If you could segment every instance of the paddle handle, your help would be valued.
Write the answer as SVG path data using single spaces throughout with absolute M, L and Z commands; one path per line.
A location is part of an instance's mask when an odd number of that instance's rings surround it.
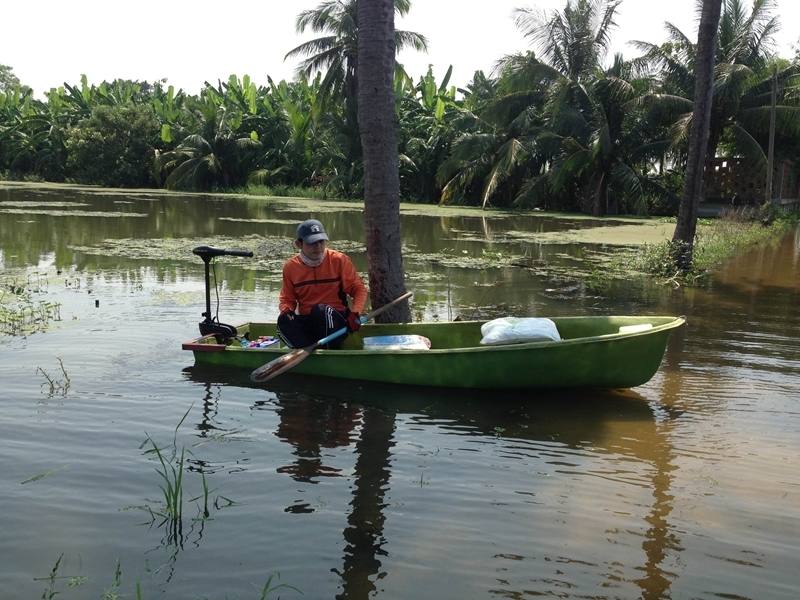
M 263 383 L 292 368 L 307 358 L 316 348 L 342 336 L 347 332 L 347 328 L 343 327 L 309 346 L 293 350 L 252 371 L 250 378 L 253 382 Z M 400 302 L 411 297 L 413 293 L 407 292 L 396 299 L 360 318 L 360 322 L 363 324 Z
M 406 292 L 406 293 L 386 304 L 372 311 L 366 315 L 360 316 L 360 322 L 362 325 L 366 323 L 390 308 L 403 301 L 413 296 L 413 292 Z M 338 330 L 321 339 L 314 344 L 314 347 L 322 346 L 342 336 L 348 331 L 346 327 Z

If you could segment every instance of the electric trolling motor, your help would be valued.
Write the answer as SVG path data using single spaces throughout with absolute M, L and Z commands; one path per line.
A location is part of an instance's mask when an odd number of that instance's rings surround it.
M 206 310 L 201 315 L 205 318 L 199 324 L 200 333 L 204 336 L 213 334 L 220 344 L 226 339 L 232 338 L 237 335 L 237 331 L 235 327 L 231 325 L 220 323 L 217 316 L 211 317 L 210 294 L 210 262 L 214 257 L 225 256 L 253 257 L 253 252 L 238 250 L 229 250 L 205 246 L 195 247 L 192 252 L 203 260 L 205 269 L 205 290 Z

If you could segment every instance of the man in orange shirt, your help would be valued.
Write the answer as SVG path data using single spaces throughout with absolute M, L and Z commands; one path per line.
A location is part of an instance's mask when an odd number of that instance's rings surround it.
M 328 236 L 319 220 L 309 219 L 298 225 L 294 246 L 300 251 L 283 265 L 283 282 L 279 297 L 280 315 L 277 322 L 278 335 L 292 348 L 307 347 L 344 326 L 352 333 L 360 328 L 360 315 L 367 301 L 367 291 L 350 258 L 343 253 L 327 248 Z M 330 347 L 339 347 L 346 335 L 331 343 Z

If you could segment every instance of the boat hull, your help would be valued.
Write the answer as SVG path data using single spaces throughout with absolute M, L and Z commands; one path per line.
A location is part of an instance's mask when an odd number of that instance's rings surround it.
M 292 373 L 392 383 L 455 388 L 495 389 L 566 388 L 578 387 L 617 388 L 635 387 L 650 380 L 660 365 L 671 331 L 685 322 L 682 317 L 565 317 L 554 318 L 563 339 L 557 342 L 548 341 L 492 346 L 479 346 L 481 322 L 388 324 L 366 325 L 356 334 L 349 336 L 341 350 L 318 350 L 294 368 Z M 289 351 L 285 348 L 246 349 L 237 344 L 225 345 L 215 343 L 213 338 L 205 337 L 185 343 L 183 348 L 194 352 L 196 367 L 207 365 L 252 370 Z M 402 335 L 419 334 L 431 338 L 432 350 L 362 350 L 362 337 L 374 335 Z M 274 324 L 250 323 L 239 327 L 240 334 L 249 333 L 251 337 L 274 334 Z M 652 325 L 651 329 L 633 333 L 619 333 L 619 327 L 646 323 Z

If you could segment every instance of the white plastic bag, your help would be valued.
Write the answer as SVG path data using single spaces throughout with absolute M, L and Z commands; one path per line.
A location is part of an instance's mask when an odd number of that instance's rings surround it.
M 483 345 L 491 345 L 510 344 L 537 341 L 560 341 L 561 337 L 554 322 L 550 319 L 530 317 L 525 318 L 505 317 L 488 321 L 481 326 L 482 338 L 480 342 Z

